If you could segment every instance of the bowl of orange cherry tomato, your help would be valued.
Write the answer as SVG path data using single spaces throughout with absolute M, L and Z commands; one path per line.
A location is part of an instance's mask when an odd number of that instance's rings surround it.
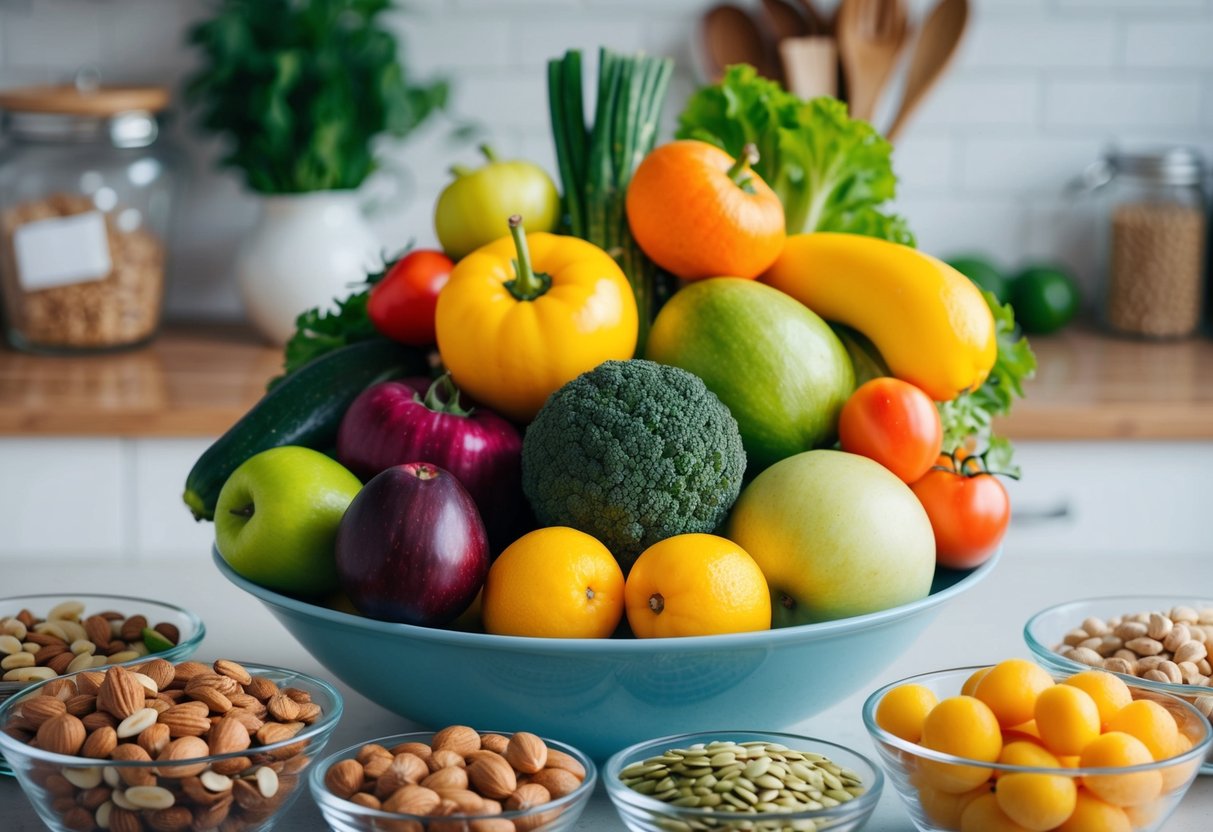
M 1159 830 L 1192 783 L 1213 742 L 1211 725 L 1195 707 L 1177 697 L 1130 687 L 1113 674 L 1098 669 L 1056 675 L 1026 659 L 1009 659 L 993 666 L 950 669 L 910 677 L 878 689 L 865 702 L 862 716 L 890 780 L 919 830 L 1063 830 L 1067 832 L 1122 832 Z

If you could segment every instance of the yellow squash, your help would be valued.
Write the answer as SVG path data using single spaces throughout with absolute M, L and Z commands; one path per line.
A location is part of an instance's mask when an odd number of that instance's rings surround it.
M 474 251 L 458 263 L 438 297 L 435 329 L 440 356 L 459 387 L 473 398 L 517 422 L 528 423 L 553 391 L 604 361 L 632 358 L 638 335 L 637 305 L 630 285 L 616 262 L 600 248 L 581 239 L 544 233 L 524 234 L 518 217 L 510 217 L 510 235 Z
M 994 318 L 979 290 L 962 274 L 944 262 L 907 246 L 858 235 L 820 232 L 790 236 L 778 260 L 760 279 L 797 299 L 826 320 L 841 323 L 860 331 L 873 342 L 894 376 L 916 385 L 937 401 L 946 401 L 981 384 L 992 369 L 997 353 Z

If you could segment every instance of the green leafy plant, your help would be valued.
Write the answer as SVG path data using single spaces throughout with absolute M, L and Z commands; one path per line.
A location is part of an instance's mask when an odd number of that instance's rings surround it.
M 215 16 L 192 27 L 187 39 L 203 52 L 204 66 L 187 81 L 186 95 L 201 111 L 201 124 L 228 140 L 222 164 L 242 171 L 250 188 L 265 195 L 357 188 L 376 169 L 373 142 L 381 133 L 404 137 L 446 104 L 448 89 L 446 82 L 411 83 L 399 58 L 397 41 L 378 19 L 392 0 L 218 0 Z

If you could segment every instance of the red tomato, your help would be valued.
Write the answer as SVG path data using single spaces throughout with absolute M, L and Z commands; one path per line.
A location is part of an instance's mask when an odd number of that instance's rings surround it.
M 939 565 L 954 568 L 970 568 L 981 564 L 994 553 L 1006 532 L 1010 516 L 1010 502 L 1005 487 L 991 473 L 957 473 L 951 469 L 951 462 L 945 455 L 940 462 L 950 470 L 933 469 L 910 486 L 922 504 L 930 520 L 936 540 L 936 558 Z M 976 466 L 961 464 L 962 471 L 973 471 Z
M 454 264 L 444 253 L 434 250 L 414 250 L 393 264 L 384 278 L 372 287 L 368 304 L 369 316 L 377 331 L 390 339 L 416 346 L 427 346 L 435 343 L 435 312 L 438 294 L 447 281 Z
M 911 483 L 921 478 L 935 462 L 940 452 L 942 440 L 942 425 L 936 406 L 929 396 L 916 386 L 895 378 L 881 377 L 866 382 L 855 391 L 845 404 L 840 414 L 839 429 L 842 450 L 871 458 L 884 466 L 906 483 Z

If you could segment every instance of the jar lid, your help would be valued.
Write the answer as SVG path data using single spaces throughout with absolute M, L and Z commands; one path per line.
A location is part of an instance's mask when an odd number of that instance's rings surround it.
M 169 106 L 170 92 L 164 87 L 89 87 L 76 84 L 64 84 L 17 88 L 0 91 L 0 108 L 15 112 L 53 114 L 105 118 L 131 111 L 158 112 Z
M 1196 149 L 1180 146 L 1134 153 L 1114 151 L 1109 153 L 1109 161 L 1115 173 L 1151 180 L 1160 184 L 1175 185 L 1195 185 L 1200 183 L 1204 174 L 1203 156 Z

